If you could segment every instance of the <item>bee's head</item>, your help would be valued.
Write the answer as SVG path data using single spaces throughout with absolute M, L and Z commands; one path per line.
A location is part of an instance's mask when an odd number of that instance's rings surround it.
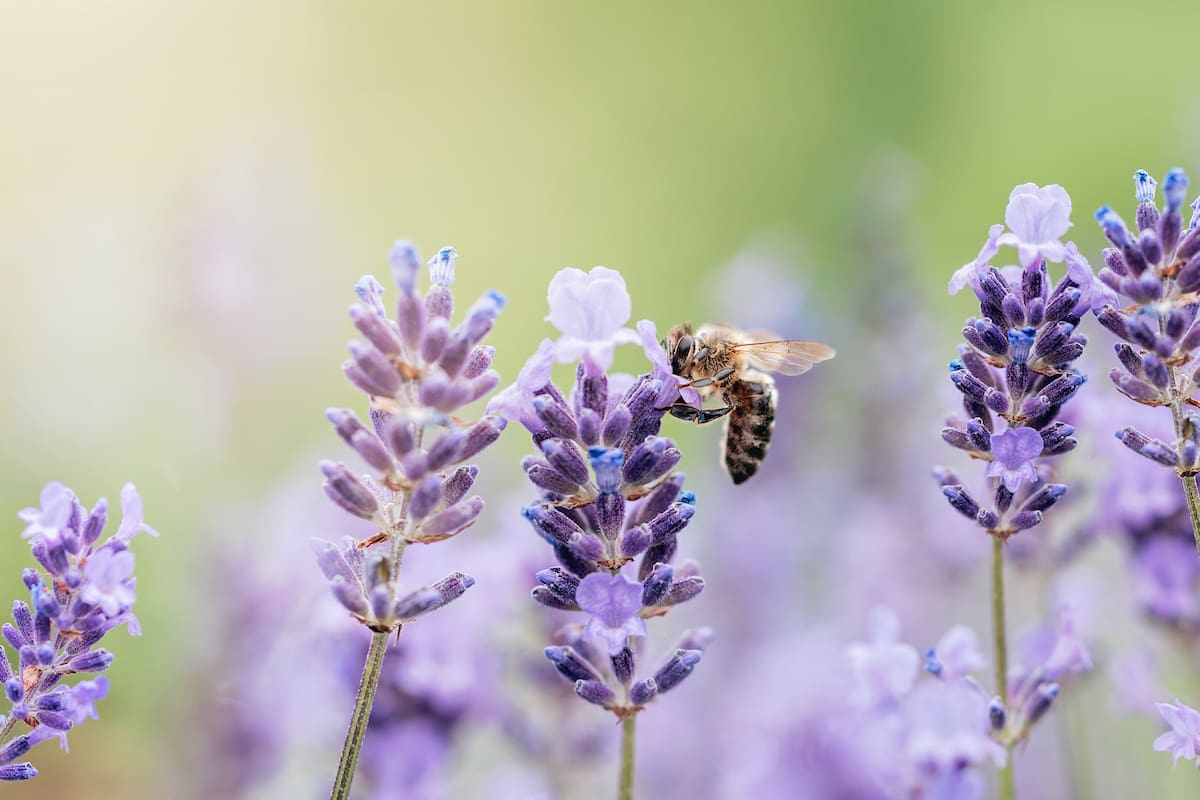
M 683 333 L 673 338 L 673 347 L 668 342 L 664 342 L 664 348 L 669 355 L 672 372 L 678 375 L 685 374 L 693 349 L 694 340 L 691 335 Z

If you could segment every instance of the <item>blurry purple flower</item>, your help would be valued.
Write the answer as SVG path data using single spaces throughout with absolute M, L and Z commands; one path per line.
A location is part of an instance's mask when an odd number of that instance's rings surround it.
M 1090 671 L 1094 666 L 1089 650 L 1076 632 L 1075 620 L 1069 607 L 1063 605 L 1059 610 L 1055 641 L 1052 649 L 1042 666 L 1045 681 L 1058 681 L 1067 676 L 1077 675 Z
M 1159 679 L 1152 654 L 1144 649 L 1123 654 L 1110 662 L 1108 676 L 1113 689 L 1113 710 L 1119 714 L 1146 714 L 1151 713 L 1156 704 L 1156 699 L 1167 693 Z
M 84 567 L 85 582 L 80 591 L 80 599 L 91 605 L 98 606 L 109 618 L 114 617 L 131 607 L 135 599 L 134 591 L 130 583 L 134 567 L 134 555 L 127 550 L 118 552 L 105 548 L 97 551 L 90 557 Z
M 1023 266 L 1029 266 L 1041 258 L 1054 262 L 1062 262 L 1064 257 L 1064 247 L 1060 239 L 1070 227 L 1071 200 L 1065 189 L 1055 183 L 1041 188 L 1032 182 L 1016 186 L 1012 191 L 1005 214 L 1005 221 L 1009 231 L 998 238 L 998 244 L 1016 247 L 1019 252 L 1019 260 Z
M 1003 225 L 997 224 L 990 227 L 988 238 L 975 259 L 959 268 L 951 277 L 948 287 L 949 294 L 954 295 L 968 286 L 978 292 L 980 280 L 988 269 L 990 260 L 999 252 L 999 246 L 997 241 L 1004 229 Z
M 59 542 L 61 530 L 68 525 L 74 506 L 74 494 L 61 483 L 52 481 L 43 488 L 40 497 L 40 508 L 24 508 L 16 515 L 27 524 L 21 538 L 29 539 L 39 535 L 52 547 Z
M 631 316 L 631 301 L 622 276 L 614 270 L 598 266 L 587 273 L 575 268 L 564 268 L 554 277 L 548 287 L 549 313 L 546 318 L 563 334 L 554 345 L 558 361 L 566 363 L 582 359 L 592 375 L 611 367 L 615 345 L 639 342 L 637 332 L 624 326 Z
M 98 545 L 106 520 L 107 501 L 99 499 L 90 515 L 69 489 L 57 482 L 43 488 L 40 509 L 24 509 L 19 516 L 27 523 L 26 538 L 32 538 L 33 555 L 45 570 L 25 569 L 22 578 L 31 602 L 14 601 L 11 624 L 4 624 L 4 640 L 18 657 L 16 669 L 0 643 L 0 682 L 13 710 L 3 732 L 8 741 L 0 743 L 0 781 L 25 780 L 38 774 L 31 765 L 11 763 L 37 744 L 56 737 L 65 751 L 68 731 L 89 718 L 97 718 L 95 702 L 108 694 L 108 680 L 103 676 L 69 685 L 62 680 L 71 674 L 104 672 L 112 662 L 113 654 L 97 646 L 107 631 L 126 623 L 131 634 L 138 635 L 138 622 L 130 610 L 135 599 L 134 556 L 119 533 Z M 130 483 L 124 494 L 129 536 L 143 525 L 141 503 Z M 24 723 L 30 730 L 20 734 L 11 727 L 14 722 Z
M 954 682 L 966 677 L 969 673 L 984 669 L 988 664 L 981 650 L 977 634 L 971 629 L 962 625 L 955 625 L 944 634 L 932 651 L 938 668 L 936 673 L 943 681 Z
M 689 383 L 688 379 L 674 374 L 665 351 L 657 335 L 655 323 L 649 320 L 640 320 L 636 325 L 645 354 L 653 366 L 652 377 L 663 382 L 664 386 L 658 402 L 660 408 L 668 405 L 678 398 L 689 405 L 700 407 L 702 400 L 697 389 L 683 385 Z
M 1098 311 L 1108 304 L 1118 304 L 1117 294 L 1101 281 L 1096 279 L 1095 274 L 1089 262 L 1079 251 L 1074 242 L 1066 242 L 1064 256 L 1068 277 L 1078 285 L 1082 298 L 1074 311 L 1093 310 Z
M 95 706 L 95 702 L 105 698 L 109 691 L 109 680 L 107 676 L 101 675 L 94 679 L 81 681 L 70 688 L 72 721 L 76 724 L 80 724 L 86 719 L 99 719 Z
M 988 466 L 987 477 L 1000 477 L 1009 492 L 1016 492 L 1024 481 L 1034 484 L 1037 480 L 1037 472 L 1031 461 L 1041 453 L 1043 446 L 1043 439 L 1036 429 L 1025 427 L 1004 429 L 1000 434 L 991 434 L 991 452 L 995 459 Z
M 518 420 L 528 429 L 532 431 L 540 430 L 544 425 L 533 410 L 533 396 L 549 383 L 554 362 L 555 352 L 554 342 L 545 338 L 540 344 L 536 352 L 526 361 L 515 382 L 492 397 L 486 408 L 487 414 L 495 414 L 509 421 Z
M 1153 745 L 1155 751 L 1172 753 L 1173 764 L 1177 766 L 1178 760 L 1182 757 L 1188 760 L 1195 760 L 1200 767 L 1200 713 L 1176 699 L 1175 704 L 1157 703 L 1156 707 L 1164 720 L 1172 729 L 1156 738 Z
M 646 635 L 645 622 L 638 614 L 642 607 L 642 584 L 631 581 L 621 574 L 614 575 L 597 572 L 588 575 L 580 582 L 575 595 L 577 604 L 586 612 L 592 615 L 584 631 L 585 639 L 604 646 L 609 654 L 616 655 L 624 649 L 629 637 Z
M 880 607 L 872 610 L 870 622 L 870 642 L 852 644 L 846 651 L 847 659 L 856 687 L 850 699 L 853 704 L 867 708 L 892 700 L 908 692 L 916 680 L 919 661 L 918 653 L 913 647 L 899 642 L 900 630 L 899 620 L 892 610 Z
M 160 536 L 156 530 L 145 523 L 143 502 L 133 483 L 126 483 L 122 489 L 121 494 L 121 508 L 123 516 L 122 521 L 115 535 L 117 539 L 127 542 L 138 532 L 144 532 L 155 537 Z
M 1183 538 L 1159 535 L 1151 538 L 1135 550 L 1132 562 L 1134 596 L 1139 606 L 1155 618 L 1169 623 L 1193 625 L 1200 622 L 1200 598 L 1197 594 L 1197 583 L 1200 578 L 1200 563 L 1195 556 L 1195 546 Z
M 1006 762 L 1006 752 L 1003 746 L 988 735 L 987 701 L 978 688 L 968 683 L 950 683 L 923 681 L 903 698 L 903 713 L 909 728 L 905 737 L 907 756 L 916 775 L 952 775 L 966 764 L 978 764 L 989 761 L 1000 767 Z

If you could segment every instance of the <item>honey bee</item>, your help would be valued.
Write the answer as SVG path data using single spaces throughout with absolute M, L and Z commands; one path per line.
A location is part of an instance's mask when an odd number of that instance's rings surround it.
M 805 373 L 816 364 L 834 357 L 834 349 L 820 342 L 784 340 L 766 332 L 746 332 L 725 324 L 705 324 L 694 332 L 690 323 L 673 328 L 662 342 L 674 373 L 686 379 L 705 398 L 718 394 L 726 405 L 715 408 L 699 408 L 680 402 L 669 407 L 670 414 L 703 425 L 725 417 L 725 436 L 722 448 L 722 460 L 734 483 L 739 485 L 753 476 L 765 457 L 772 434 L 778 393 L 771 372 L 789 376 Z

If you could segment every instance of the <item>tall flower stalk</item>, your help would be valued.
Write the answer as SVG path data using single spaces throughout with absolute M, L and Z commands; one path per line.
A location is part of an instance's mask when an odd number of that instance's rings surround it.
M 985 478 L 993 498 L 990 507 L 981 504 L 954 473 L 940 466 L 934 473 L 952 507 L 973 520 L 993 538 L 992 587 L 993 645 L 997 696 L 992 714 L 996 738 L 1010 751 L 1058 693 L 1057 683 L 1043 677 L 1014 686 L 1010 679 L 1004 579 L 1004 545 L 1013 535 L 1041 524 L 1044 513 L 1064 495 L 1068 487 L 1048 481 L 1053 472 L 1045 459 L 1075 448 L 1074 429 L 1057 419 L 1062 408 L 1086 379 L 1072 364 L 1082 355 L 1087 340 L 1075 332 L 1083 314 L 1107 296 L 1074 244 L 1059 241 L 1069 226 L 1070 199 L 1061 187 L 1024 184 L 1013 189 L 1006 212 L 1006 226 L 994 225 L 978 257 L 956 272 L 949 285 L 952 294 L 969 285 L 980 302 L 980 316 L 967 319 L 958 358 L 950 363 L 952 384 L 962 393 L 965 418 L 952 417 L 941 435 L 948 444 L 987 464 Z M 1003 244 L 1017 248 L 1020 265 L 997 269 L 989 263 Z M 1011 757 L 1000 770 L 1000 796 L 1012 799 L 1014 792 Z M 1066 274 L 1052 288 L 1047 263 L 1066 262 Z
M 13 622 L 3 624 L 0 632 L 18 657 L 15 670 L 6 650 L 0 645 L 0 683 L 11 706 L 7 715 L 0 714 L 0 781 L 28 780 L 39 774 L 31 762 L 18 762 L 35 744 L 57 737 L 65 750 L 68 730 L 90 718 L 97 719 L 95 703 L 107 695 L 109 684 L 105 675 L 67 685 L 64 681 L 70 675 L 102 673 L 113 662 L 113 654 L 97 646 L 110 630 L 124 624 L 131 635 L 140 635 L 140 626 L 131 609 L 135 600 L 134 557 L 128 547 L 137 532 L 159 535 L 144 522 L 142 500 L 132 484 L 126 484 L 121 493 L 122 521 L 114 535 L 99 543 L 107 520 L 107 502 L 102 497 L 89 512 L 70 489 L 55 481 L 42 489 L 40 508 L 26 508 L 17 515 L 27 524 L 22 536 L 30 541 L 33 557 L 45 572 L 26 567 L 21 577 L 30 595 L 30 602 L 13 601 Z
M 369 396 L 370 428 L 349 409 L 331 409 L 326 413 L 337 432 L 371 470 L 371 474 L 359 474 L 341 463 L 321 462 L 327 496 L 342 509 L 373 524 L 378 532 L 360 541 L 348 537 L 337 543 L 316 540 L 313 547 L 335 597 L 372 636 L 331 797 L 348 798 L 390 638 L 406 623 L 450 603 L 473 585 L 473 579 L 457 570 L 429 585 L 403 589 L 398 576 L 406 547 L 446 540 L 472 525 L 484 507 L 480 496 L 467 496 L 479 470 L 465 463 L 497 439 L 506 423 L 493 415 L 471 424 L 454 413 L 496 388 L 500 377 L 490 366 L 495 348 L 481 344 L 505 302 L 498 293 L 490 292 L 468 309 L 464 321 L 452 328 L 453 297 L 450 290 L 458 254 L 446 247 L 428 262 L 432 285 L 422 297 L 416 290 L 421 261 L 413 245 L 401 241 L 392 250 L 393 277 L 399 290 L 394 321 L 386 315 L 380 282 L 367 275 L 354 287 L 359 301 L 350 307 L 350 317 L 364 339 L 350 342 L 350 358 L 343 367 L 349 381 Z
M 1185 173 L 1176 167 L 1163 178 L 1164 207 L 1156 204 L 1157 181 L 1144 170 L 1135 172 L 1136 234 L 1110 206 L 1100 207 L 1095 216 L 1113 247 L 1103 250 L 1105 265 L 1098 276 L 1117 296 L 1098 313 L 1098 321 L 1124 341 L 1116 345 L 1116 354 L 1123 369 L 1113 369 L 1110 376 L 1117 389 L 1129 399 L 1148 406 L 1170 408 L 1175 439 L 1169 443 L 1149 436 L 1130 426 L 1116 433 L 1126 446 L 1150 460 L 1175 471 L 1181 480 L 1196 547 L 1200 551 L 1200 497 L 1195 480 L 1200 472 L 1200 421 L 1193 396 L 1200 384 L 1195 358 L 1200 345 L 1197 292 L 1200 286 L 1200 199 L 1194 202 L 1188 228 L 1184 228 L 1182 211 L 1188 183 Z
M 581 699 L 611 712 L 622 725 L 617 798 L 628 800 L 634 796 L 636 717 L 659 696 L 674 689 L 693 671 L 712 635 L 708 629 L 688 630 L 646 674 L 639 669 L 646 651 L 647 622 L 696 597 L 705 586 L 695 562 L 674 563 L 680 536 L 695 512 L 695 496 L 683 490 L 684 475 L 673 470 L 682 456 L 672 440 L 658 436 L 665 408 L 679 398 L 679 389 L 651 322 L 641 321 L 636 332 L 623 327 L 630 315 L 630 299 L 619 273 L 599 267 L 586 274 L 574 269 L 562 270 L 549 286 L 550 320 L 564 333 L 557 342 L 545 340 L 523 369 L 515 384 L 492 400 L 491 409 L 525 425 L 539 454 L 524 459 L 522 467 L 540 495 L 523 513 L 539 536 L 552 548 L 557 564 L 537 573 L 532 599 L 553 610 L 586 614 L 585 620 L 561 627 L 558 643 L 545 649 L 545 655 Z M 641 341 L 654 371 L 635 378 L 608 373 L 616 343 Z M 554 360 L 577 363 L 575 384 L 568 397 L 550 379 Z

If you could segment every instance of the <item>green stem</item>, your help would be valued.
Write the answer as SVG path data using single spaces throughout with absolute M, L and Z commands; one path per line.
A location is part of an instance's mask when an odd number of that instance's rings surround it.
M 390 634 L 386 632 L 373 632 L 352 716 L 331 795 L 331 800 L 346 800 L 349 796 L 359 754 L 367 726 L 382 668 L 388 640 Z
M 622 738 L 618 800 L 633 800 L 634 794 L 635 737 L 636 715 L 631 715 L 622 722 Z
M 1006 709 L 1008 700 L 1007 677 L 1007 635 L 1006 631 L 1003 551 L 1004 541 L 998 536 L 993 536 L 992 607 L 996 685 L 996 691 Z M 1000 800 L 1013 800 L 1015 796 L 1012 761 L 1012 751 L 1010 746 L 1004 767 L 999 771 L 998 784 Z
M 1200 493 L 1197 489 L 1196 476 L 1188 474 L 1180 476 L 1182 481 L 1190 519 L 1197 548 L 1200 552 Z
M 2 728 L 0 728 L 0 744 L 2 744 L 15 728 L 18 722 L 18 720 L 14 717 L 10 717 L 6 722 Z
M 1171 391 L 1171 408 L 1177 440 L 1175 445 L 1182 456 L 1182 448 L 1185 437 L 1185 417 L 1183 407 L 1187 397 L 1178 385 L 1175 367 L 1168 367 Z M 1200 551 L 1200 494 L 1197 489 L 1196 476 L 1192 474 L 1181 472 L 1179 476 L 1183 486 L 1194 538 L 1198 551 Z M 1185 377 L 1185 381 L 1191 378 Z M 1191 465 L 1183 465 L 1190 468 Z

